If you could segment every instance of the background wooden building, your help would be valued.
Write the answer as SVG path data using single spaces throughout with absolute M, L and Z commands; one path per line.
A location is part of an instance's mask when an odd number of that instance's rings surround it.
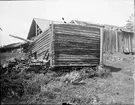
M 103 27 L 103 51 L 104 53 L 109 52 L 111 53 L 118 52 L 130 54 L 128 53 L 134 53 L 135 51 L 135 36 L 133 32 L 126 29 L 125 28 L 111 25 L 102 25 Z M 96 24 L 82 21 L 74 20 L 72 20 L 71 23 L 73 23 L 77 25 L 87 26 L 88 27 L 95 26 L 99 26 L 99 24 Z
M 81 21 L 73 20 L 69 23 L 65 23 L 48 20 L 40 19 L 33 19 L 27 39 L 32 40 L 33 40 L 32 45 L 31 43 L 30 50 L 31 52 L 35 58 L 36 59 L 49 61 L 50 67 L 63 66 L 90 66 L 99 64 L 100 61 L 102 57 L 100 55 L 101 48 L 101 44 L 102 42 L 103 47 L 103 49 L 102 47 L 104 53 L 108 52 L 111 53 L 117 52 L 128 53 L 132 53 L 134 52 L 133 41 L 134 36 L 133 32 L 124 29 L 124 28 L 115 26 L 105 25 L 94 24 L 86 22 Z M 101 35 L 103 39 L 101 42 L 101 40 Z
M 103 36 L 103 51 L 105 52 L 109 52 L 113 53 L 116 52 L 127 53 L 125 54 L 133 53 L 135 52 L 134 47 L 135 47 L 134 44 L 134 33 L 125 29 L 122 28 L 109 26 L 110 27 L 106 26 L 105 25 Z

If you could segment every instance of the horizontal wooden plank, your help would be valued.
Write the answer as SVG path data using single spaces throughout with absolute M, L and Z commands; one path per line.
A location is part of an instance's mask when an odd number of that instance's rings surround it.
M 99 62 L 70 62 L 72 61 L 66 62 L 68 61 L 64 62 L 58 61 L 60 62 L 55 63 L 56 66 L 90 66 L 99 64 Z
M 95 28 L 97 27 L 90 27 L 78 25 L 74 25 L 64 24 L 54 24 L 54 28 L 60 27 L 61 28 L 66 28 L 74 30 L 72 29 L 76 30 L 74 29 L 83 30 L 89 30 L 100 31 L 100 28 L 99 27 Z
M 95 37 L 97 38 L 93 37 L 88 37 L 73 35 L 75 36 L 69 35 L 65 35 L 61 34 L 61 36 L 55 36 L 55 40 L 60 40 L 60 41 L 64 40 L 65 42 L 65 39 L 69 40 L 73 41 L 71 40 L 78 41 L 78 40 L 85 41 L 100 41 L 100 37 Z
M 74 30 L 74 28 L 70 30 L 68 29 L 55 28 L 54 31 L 55 32 L 63 32 L 67 33 L 65 32 L 70 33 L 78 33 L 89 34 L 93 35 L 92 34 L 99 36 L 100 32 L 99 31 L 85 30 Z
M 47 50 L 49 50 L 49 45 L 48 47 L 44 47 L 40 49 L 36 52 L 38 52 L 38 54 L 45 52 Z
M 55 38 L 57 39 L 58 38 L 62 38 L 60 37 L 65 38 L 63 37 L 68 38 L 76 38 L 89 39 L 98 39 L 99 40 L 100 39 L 100 35 L 91 34 L 91 33 L 86 34 L 82 34 L 76 33 L 78 34 L 74 33 L 73 34 L 71 33 L 72 34 L 68 33 L 70 34 L 62 33 L 55 33 Z
M 33 50 L 33 51 L 37 51 L 42 48 L 44 47 L 48 47 L 49 43 L 49 41 L 48 41 L 46 42 L 45 42 L 34 47 Z
M 80 63 L 85 64 L 94 63 L 92 64 L 97 63 L 100 61 L 98 60 L 91 60 L 87 61 L 89 60 L 83 61 L 76 61 L 78 60 L 75 61 L 71 60 L 73 61 L 69 60 L 64 60 L 66 61 L 62 60 L 56 60 L 56 64 L 65 63 L 65 64 L 68 63 L 66 64 L 70 63 L 68 64 L 73 63 L 77 63 L 75 64 Z
M 54 61 L 59 62 L 59 61 L 66 62 L 80 62 L 81 61 L 82 62 L 86 62 L 90 63 L 94 62 L 92 63 L 98 62 L 99 59 L 57 59 Z
M 72 67 L 70 66 L 75 67 L 87 67 L 96 66 L 98 64 L 72 64 L 68 65 L 64 64 L 60 64 L 56 65 L 56 64 L 52 66 L 54 67 Z
M 55 39 L 55 42 L 63 42 L 61 43 L 66 42 L 71 42 L 84 43 L 89 43 L 87 44 L 92 43 L 96 43 L 94 44 L 99 43 L 101 42 L 97 39 L 95 40 L 96 39 L 92 39 L 88 40 L 87 38 L 87 40 L 79 38 L 74 38 L 70 39 L 66 38 L 58 38 L 60 39 Z
M 89 57 L 92 58 L 93 57 L 93 55 L 67 55 L 67 54 L 59 54 L 58 56 L 60 57 Z M 95 59 L 95 56 L 94 56 Z M 57 55 L 56 55 L 57 56 Z
M 67 51 L 67 54 L 68 52 L 77 52 L 77 53 L 80 53 L 80 52 L 86 53 L 86 52 L 99 52 L 100 51 L 99 49 L 87 49 L 87 48 L 86 49 L 80 48 L 77 49 L 77 48 L 70 48 L 70 49 L 55 49 L 55 52 L 59 52 L 62 51 L 63 52 L 65 51 L 66 52 Z M 78 51 L 78 52 L 77 51 Z
M 99 55 L 100 51 L 98 52 L 93 51 L 81 52 L 73 51 L 75 52 L 69 51 L 62 51 L 64 52 L 59 51 L 55 51 L 54 55 L 55 53 L 55 56 L 59 56 L 59 54 L 63 54 L 72 55 L 92 55 L 99 56 L 100 54 Z
M 99 42 L 95 43 L 97 42 L 93 43 L 88 43 L 74 42 L 68 42 L 64 41 L 66 42 L 54 42 L 55 46 L 58 47 L 63 47 L 61 46 L 66 47 L 76 47 L 74 48 L 78 47 L 76 48 L 80 47 L 78 48 L 84 47 L 89 48 L 93 47 L 96 48 L 101 45 L 100 44 Z
M 35 37 L 35 42 L 34 40 L 33 44 L 37 42 L 42 39 L 45 35 L 45 34 L 49 33 L 49 28 L 41 34 L 36 38 Z
M 39 40 L 34 43 L 35 44 L 41 43 L 42 42 L 48 39 L 50 39 L 49 33 L 45 35 L 43 36 L 45 37 L 41 37 L 43 38 Z
M 44 48 L 47 47 L 46 49 L 50 48 L 49 47 L 49 43 L 45 44 L 37 48 L 31 50 L 34 52 Z
M 97 35 L 98 36 L 93 35 L 90 33 L 77 32 L 73 32 L 65 31 L 60 31 L 56 30 L 58 31 L 54 30 L 54 33 L 58 34 L 62 34 L 73 35 L 83 36 L 90 37 L 101 37 Z
M 43 36 L 42 39 L 39 40 L 34 43 L 33 46 L 38 44 L 39 43 L 43 42 L 45 40 L 50 39 L 50 38 L 49 34 L 47 34 Z

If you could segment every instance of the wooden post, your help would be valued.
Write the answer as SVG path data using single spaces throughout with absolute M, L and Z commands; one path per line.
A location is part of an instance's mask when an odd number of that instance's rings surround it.
M 130 39 L 131 35 L 129 33 L 129 51 L 131 55 L 131 37 Z
M 50 64 L 51 68 L 53 66 L 53 62 L 52 58 L 53 60 L 52 55 L 52 49 L 53 37 L 53 21 L 51 24 L 50 30 L 49 28 L 50 33 L 49 31 L 50 35 L 50 43 L 49 41 L 50 45 L 49 52 Z
M 100 28 L 100 66 L 103 67 L 103 28 Z

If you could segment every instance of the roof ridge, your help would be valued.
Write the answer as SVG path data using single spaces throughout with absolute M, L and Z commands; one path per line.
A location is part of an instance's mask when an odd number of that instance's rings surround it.
M 63 22 L 61 21 L 52 20 L 48 19 L 38 18 L 33 18 L 33 20 L 37 20 L 35 19 L 41 20 L 48 21 L 59 22 Z

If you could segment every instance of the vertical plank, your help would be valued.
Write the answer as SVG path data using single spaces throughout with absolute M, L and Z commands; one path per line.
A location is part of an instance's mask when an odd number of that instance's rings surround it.
M 131 38 L 130 40 L 131 35 L 129 33 L 129 51 L 131 54 L 131 40 L 130 42 Z
M 109 49 L 108 50 L 109 43 L 109 33 L 107 29 L 106 31 L 106 50 L 108 53 Z
M 106 36 L 105 30 L 103 30 L 103 52 L 106 52 L 106 39 L 105 34 Z
M 118 47 L 117 45 L 118 49 L 118 52 L 120 52 L 120 47 L 119 42 L 120 44 L 119 36 L 119 32 L 117 30 L 117 41 Z
M 112 34 L 111 32 L 112 36 L 112 41 L 111 46 L 112 44 L 111 48 L 112 46 L 112 53 L 114 53 L 115 49 L 114 45 L 115 47 L 115 30 L 112 30 Z
M 133 50 L 132 41 L 135 41 L 131 39 L 133 39 L 132 35 L 130 35 L 130 42 L 131 52 L 131 54 Z
M 118 36 L 117 31 L 115 31 L 116 37 L 116 52 L 118 52 Z
M 111 37 L 111 31 L 109 29 L 108 33 L 109 32 L 108 36 L 109 34 L 109 47 L 108 48 L 110 53 L 111 51 L 111 39 L 112 35 Z
M 128 37 L 125 33 L 125 52 L 128 52 Z
M 107 52 L 107 48 L 108 44 L 106 43 L 108 43 L 108 39 L 107 30 L 105 28 L 105 36 L 104 34 L 105 40 L 105 52 Z
M 124 37 L 122 32 L 120 30 L 120 45 L 121 51 L 123 54 L 124 48 Z
M 103 28 L 100 28 L 100 65 L 103 66 Z

